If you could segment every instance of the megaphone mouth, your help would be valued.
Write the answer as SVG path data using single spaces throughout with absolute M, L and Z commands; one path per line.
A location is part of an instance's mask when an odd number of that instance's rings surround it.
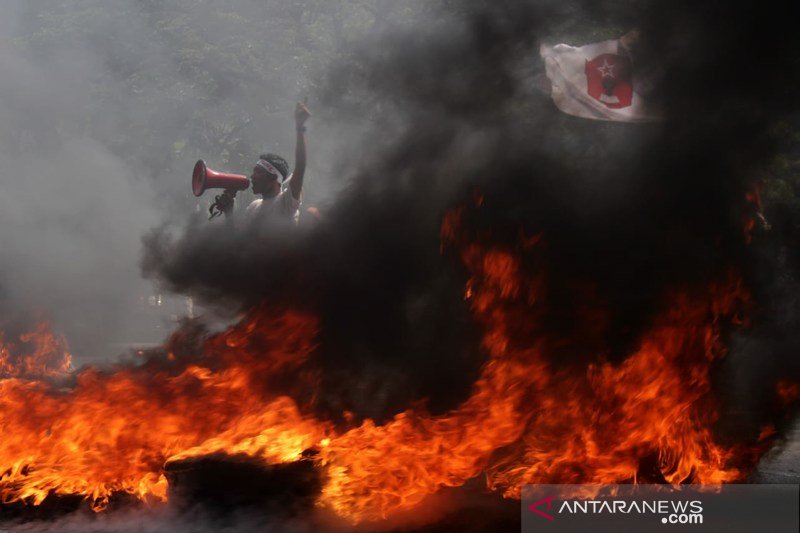
M 222 172 L 213 170 L 208 168 L 202 159 L 197 161 L 194 167 L 192 177 L 192 190 L 195 196 L 201 196 L 207 189 L 228 189 L 238 191 L 249 189 L 251 185 L 250 180 L 245 175 Z
M 206 171 L 206 164 L 202 159 L 197 161 L 194 167 L 192 178 L 192 188 L 194 195 L 198 197 L 202 195 L 205 189 Z

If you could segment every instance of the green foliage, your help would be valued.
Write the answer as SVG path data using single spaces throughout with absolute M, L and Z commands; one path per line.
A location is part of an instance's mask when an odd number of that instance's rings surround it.
M 88 71 L 99 74 L 84 81 L 92 103 L 79 111 L 80 119 L 63 127 L 72 136 L 84 135 L 103 141 L 113 152 L 139 168 L 145 168 L 154 179 L 171 179 L 185 173 L 200 156 L 216 167 L 247 172 L 255 154 L 278 149 L 291 159 L 293 129 L 290 121 L 295 101 L 318 90 L 321 76 L 332 62 L 344 60 L 350 46 L 394 16 L 407 16 L 414 3 L 382 0 L 267 0 L 263 1 L 197 0 L 64 0 L 44 3 L 26 3 L 13 42 L 19 52 L 40 64 L 79 57 L 96 63 Z
M 56 60 L 67 50 L 97 62 L 97 76 L 86 81 L 92 104 L 75 111 L 79 119 L 56 126 L 62 134 L 89 136 L 102 141 L 112 151 L 156 179 L 185 184 L 185 174 L 197 158 L 205 158 L 212 167 L 247 172 L 255 155 L 268 149 L 292 157 L 291 113 L 295 100 L 319 92 L 332 64 L 357 75 L 364 67 L 356 50 L 366 39 L 381 39 L 387 26 L 413 28 L 420 22 L 434 22 L 445 13 L 465 14 L 482 0 L 64 0 L 25 3 L 13 44 L 22 53 L 39 61 Z M 638 0 L 616 1 L 616 11 L 606 3 L 552 5 L 566 11 L 547 37 L 554 41 L 580 44 L 619 36 L 631 27 L 623 14 L 647 4 Z M 800 130 L 794 120 L 781 125 L 785 143 L 773 165 L 765 171 L 765 200 L 800 207 Z M 557 123 L 560 138 L 583 146 L 580 121 L 565 116 Z M 380 102 L 359 102 L 360 95 L 342 95 L 341 102 L 353 104 L 352 111 L 368 116 L 380 112 Z M 612 134 L 617 125 L 606 126 Z

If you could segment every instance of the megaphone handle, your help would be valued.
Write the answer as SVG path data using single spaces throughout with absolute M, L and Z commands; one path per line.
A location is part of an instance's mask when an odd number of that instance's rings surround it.
M 209 220 L 223 214 L 229 214 L 233 207 L 235 198 L 237 191 L 234 189 L 225 189 L 222 194 L 216 196 L 214 201 L 209 208 L 210 215 Z

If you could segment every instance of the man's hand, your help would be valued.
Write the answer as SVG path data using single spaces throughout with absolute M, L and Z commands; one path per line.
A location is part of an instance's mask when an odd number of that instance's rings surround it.
M 306 121 L 311 114 L 306 105 L 305 102 L 298 102 L 294 113 L 295 117 L 296 126 L 298 130 L 302 130 Z
M 226 217 L 231 215 L 233 210 L 235 196 L 237 191 L 233 189 L 226 189 L 223 193 L 215 197 L 215 201 L 209 208 L 210 219 L 212 219 L 219 215 L 224 214 Z

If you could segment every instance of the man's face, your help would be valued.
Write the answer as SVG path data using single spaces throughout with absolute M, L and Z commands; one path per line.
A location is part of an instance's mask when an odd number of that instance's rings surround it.
M 268 172 L 260 166 L 255 166 L 250 177 L 252 184 L 252 189 L 254 194 L 260 194 L 268 198 L 276 196 L 280 191 L 280 184 L 278 181 L 278 177 Z

